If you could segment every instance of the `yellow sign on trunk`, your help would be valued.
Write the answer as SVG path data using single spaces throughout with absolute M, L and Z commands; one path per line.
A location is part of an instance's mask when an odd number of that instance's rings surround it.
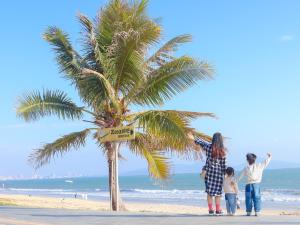
M 103 142 L 118 141 L 122 141 L 131 140 L 135 138 L 135 133 L 134 126 L 124 126 L 120 127 L 110 128 L 105 128 L 99 131 L 100 141 Z

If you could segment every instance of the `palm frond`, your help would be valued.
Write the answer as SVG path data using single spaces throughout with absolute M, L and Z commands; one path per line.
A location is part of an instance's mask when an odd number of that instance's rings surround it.
M 147 1 L 136 2 L 120 1 L 111 1 L 100 13 L 97 19 L 97 40 L 99 45 L 103 47 L 108 58 L 110 58 L 109 78 L 113 80 L 113 85 L 115 90 L 119 90 L 125 95 L 144 75 L 142 68 L 144 60 L 144 53 L 147 47 L 157 42 L 160 36 L 161 32 L 160 26 L 150 19 L 145 12 Z
M 101 142 L 100 135 L 99 137 L 98 131 L 97 129 L 97 132 L 93 133 L 92 137 L 96 142 L 97 146 L 102 150 L 105 155 L 107 150 L 107 149 L 105 145 L 106 143 Z
M 81 41 L 83 46 L 83 52 L 84 56 L 83 58 L 88 62 L 91 67 L 101 73 L 103 73 L 103 70 L 101 56 L 102 55 L 100 46 L 99 45 L 96 38 L 96 33 L 93 22 L 85 15 L 81 13 L 80 12 L 77 16 L 79 21 L 83 28 L 81 33 L 82 35 Z
M 93 77 L 83 78 L 81 76 L 83 69 L 90 69 L 89 65 L 93 64 L 90 58 L 88 59 L 83 59 L 73 48 L 70 42 L 68 34 L 56 27 L 49 27 L 44 34 L 44 39 L 50 43 L 53 47 L 56 56 L 56 60 L 60 68 L 60 72 L 64 73 L 66 78 L 71 80 L 72 84 L 76 86 L 80 95 L 81 99 L 85 102 L 90 106 L 96 109 L 100 106 L 103 101 L 106 97 L 104 85 L 97 77 Z M 86 29 L 88 29 L 88 21 L 85 21 Z M 97 64 L 96 61 L 94 64 Z
M 146 111 L 129 115 L 125 118 L 130 122 L 136 122 L 138 128 L 142 129 L 144 132 L 148 132 L 156 136 L 166 137 L 172 137 L 176 140 L 185 140 L 187 136 L 187 132 L 193 130 L 189 127 L 191 120 L 199 117 L 215 117 L 212 113 L 188 112 L 188 111 L 164 110 L 149 110 Z
M 140 133 L 137 133 L 136 136 L 135 140 L 131 141 L 130 140 L 129 146 L 130 150 L 136 154 L 146 159 L 148 163 L 148 169 L 149 175 L 156 179 L 166 179 L 169 177 L 170 169 L 170 165 L 167 158 L 163 155 L 161 151 L 156 150 L 154 145 L 152 145 L 151 141 L 152 140 L 147 138 L 147 135 L 144 135 Z
M 200 80 L 211 79 L 213 71 L 212 67 L 206 62 L 198 62 L 192 58 L 184 56 L 171 61 L 152 71 L 150 73 L 147 77 L 147 81 L 139 85 L 139 86 L 132 96 L 128 95 L 128 101 L 132 101 L 134 103 L 144 105 L 160 105 L 164 103 L 164 101 L 170 99 L 177 94 L 196 84 L 197 81 Z
M 196 131 L 194 131 L 192 132 L 195 137 L 199 137 L 204 140 L 208 142 L 211 142 L 212 141 L 212 137 L 202 132 Z
M 114 70 L 116 75 L 115 80 L 115 90 L 124 89 L 121 91 L 126 92 L 132 88 L 136 82 L 140 79 L 142 74 L 141 68 L 143 57 L 143 55 L 136 51 L 138 48 L 139 32 L 132 29 L 128 31 L 123 31 L 116 33 L 113 39 L 113 42 L 111 46 L 109 46 L 109 55 L 113 60 Z
M 84 63 L 80 56 L 73 48 L 70 42 L 68 34 L 56 27 L 49 27 L 45 32 L 43 36 L 45 40 L 49 42 L 53 47 L 53 49 L 56 55 L 56 60 L 60 68 L 60 71 L 66 73 L 67 77 L 73 79 L 73 76 L 75 76 L 80 72 L 82 68 Z
M 108 97 L 104 82 L 100 80 L 97 76 L 86 76 L 84 77 L 79 77 L 74 84 L 78 90 L 80 96 L 82 101 L 88 104 L 88 106 L 92 107 L 96 113 L 98 111 L 102 108 L 104 102 Z
M 204 135 L 199 132 L 196 132 L 190 125 L 191 120 L 200 117 L 209 117 L 214 118 L 214 114 L 210 113 L 189 112 L 185 111 L 167 110 L 150 110 L 148 111 L 142 112 L 129 115 L 125 118 L 131 123 L 135 123 L 137 127 L 144 135 L 149 135 L 152 139 L 151 144 L 152 148 L 170 153 L 170 154 L 174 153 L 180 156 L 184 156 L 188 158 L 196 159 L 201 158 L 201 153 L 198 148 L 194 145 L 194 141 L 189 139 L 188 134 L 192 133 L 197 136 Z
M 50 162 L 51 158 L 56 157 L 54 156 L 62 155 L 72 149 L 78 150 L 79 148 L 84 146 L 86 141 L 86 138 L 90 132 L 90 129 L 85 129 L 85 130 L 78 132 L 74 132 L 70 134 L 63 136 L 52 143 L 46 144 L 41 148 L 36 150 L 30 155 L 29 160 L 32 164 L 33 163 L 36 168 L 38 168 L 45 164 Z
M 181 44 L 189 42 L 192 40 L 192 36 L 188 34 L 184 34 L 186 35 L 180 35 L 171 39 L 165 44 L 157 51 L 150 57 L 146 60 L 146 64 L 154 63 L 159 66 L 164 64 L 170 60 L 171 59 L 175 59 L 172 55 L 174 52 L 178 50 L 178 46 Z
M 26 121 L 32 121 L 37 120 L 43 117 L 48 116 L 55 115 L 63 119 L 80 119 L 83 114 L 84 108 L 76 106 L 76 104 L 71 101 L 64 92 L 57 90 L 53 91 L 49 90 L 45 90 L 41 93 L 37 91 L 27 94 L 20 98 L 19 103 L 17 109 L 17 115 L 21 117 Z
M 136 14 L 138 16 L 145 14 L 145 12 L 146 12 L 149 1 L 150 0 L 139 0 L 141 1 L 136 1 L 132 4 L 134 4 L 133 7 Z
M 118 111 L 120 109 L 119 106 L 117 94 L 116 94 L 114 89 L 111 84 L 109 80 L 102 74 L 93 70 L 88 69 L 84 69 L 82 72 L 82 75 L 87 76 L 94 76 L 98 78 L 103 85 L 103 91 L 104 91 L 107 98 L 105 99 L 111 102 L 115 107 Z

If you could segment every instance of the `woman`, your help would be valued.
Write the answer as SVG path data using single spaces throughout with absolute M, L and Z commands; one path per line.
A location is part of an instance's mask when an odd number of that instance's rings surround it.
M 200 145 L 205 152 L 206 156 L 206 161 L 205 165 L 202 170 L 202 173 L 205 174 L 205 183 L 207 196 L 207 200 L 209 212 L 210 216 L 216 213 L 216 215 L 221 215 L 222 211 L 220 206 L 220 202 L 222 194 L 222 189 L 223 181 L 226 169 L 226 150 L 223 144 L 223 136 L 219 133 L 215 133 L 213 136 L 212 143 L 209 143 L 199 138 L 195 138 L 195 144 Z M 214 211 L 213 206 L 213 197 L 215 200 L 216 212 Z

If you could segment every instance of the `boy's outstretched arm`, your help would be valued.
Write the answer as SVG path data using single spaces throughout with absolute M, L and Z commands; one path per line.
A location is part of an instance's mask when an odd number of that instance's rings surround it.
M 267 158 L 262 164 L 263 169 L 264 169 L 268 166 L 270 162 L 272 157 L 271 153 L 267 153 Z

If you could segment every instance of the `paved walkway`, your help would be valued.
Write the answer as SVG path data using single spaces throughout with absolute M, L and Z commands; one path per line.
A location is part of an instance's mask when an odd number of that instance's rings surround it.
M 13 207 L 6 207 L 2 206 L 0 209 L 0 225 L 35 225 L 66 224 L 75 225 L 79 224 L 84 225 L 165 225 L 213 225 L 217 224 L 224 225 L 236 225 L 240 224 L 255 225 L 261 224 L 266 225 L 272 224 L 281 225 L 300 225 L 300 216 L 275 216 L 247 217 L 243 216 L 229 217 L 224 216 L 220 217 L 214 217 L 195 215 L 174 215 L 145 213 L 132 213 L 126 212 L 119 213 L 103 212 L 85 211 L 56 209 L 42 209 Z

